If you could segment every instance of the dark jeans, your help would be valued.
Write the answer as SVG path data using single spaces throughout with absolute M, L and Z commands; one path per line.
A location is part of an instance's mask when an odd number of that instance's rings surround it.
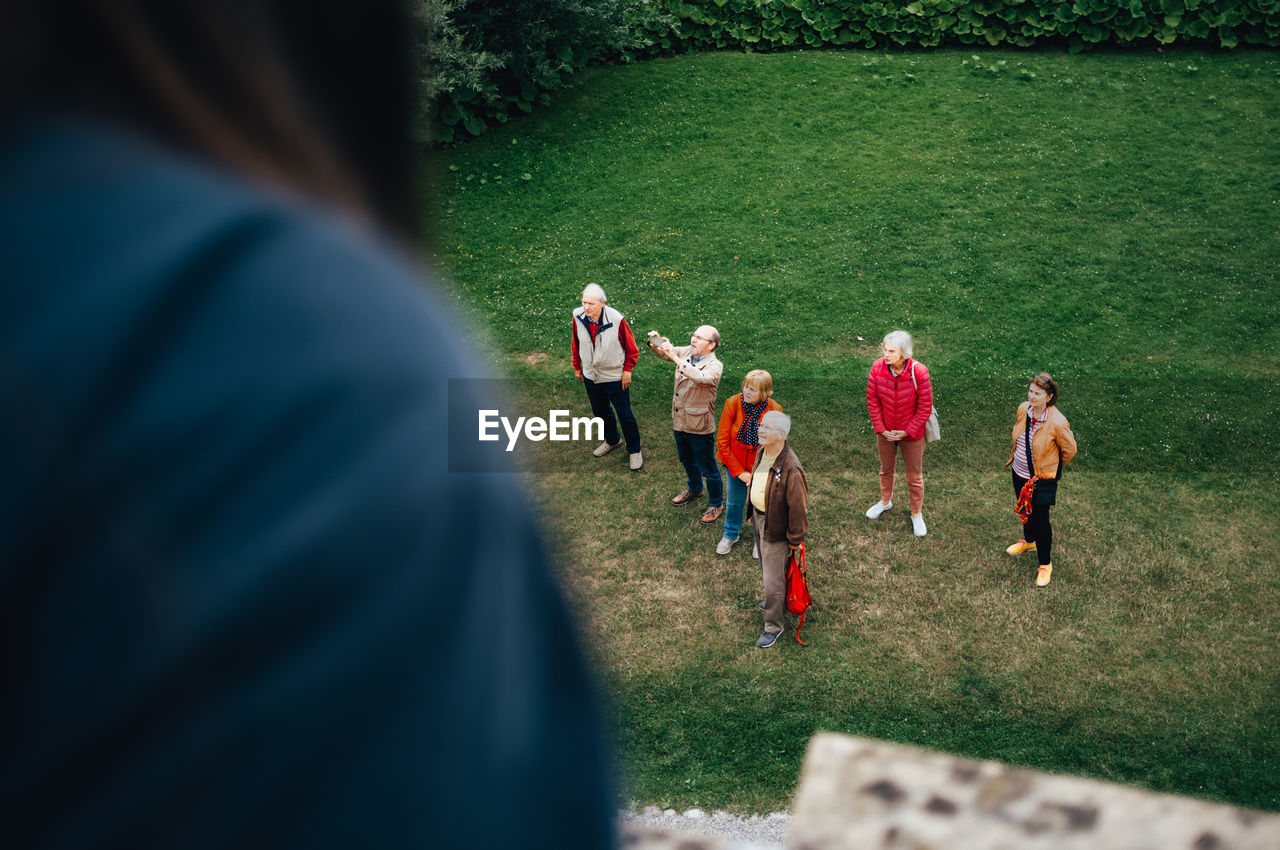
M 622 432 L 626 439 L 626 447 L 629 454 L 641 451 L 640 436 L 637 422 L 630 405 L 629 390 L 622 389 L 620 380 L 616 381 L 596 383 L 583 376 L 583 382 L 590 402 L 593 415 L 602 419 L 604 423 L 604 441 L 614 446 L 620 439 L 618 425 L 620 420 Z M 618 413 L 615 420 L 614 409 Z
M 1032 513 L 1025 524 L 1023 539 L 1036 544 L 1039 565 L 1046 565 L 1051 563 L 1052 531 L 1049 519 L 1050 504 L 1039 504 L 1033 499 Z M 1016 499 L 1027 480 L 1018 476 L 1016 472 L 1011 474 Z M 1037 483 L 1037 488 L 1041 488 L 1041 483 Z M 1048 484 L 1057 484 L 1051 480 Z
M 677 430 L 673 431 L 679 459 L 687 473 L 687 489 L 695 495 L 703 491 L 703 477 L 705 476 L 709 500 L 708 504 L 713 507 L 723 504 L 723 483 L 715 456 L 715 434 L 692 434 Z

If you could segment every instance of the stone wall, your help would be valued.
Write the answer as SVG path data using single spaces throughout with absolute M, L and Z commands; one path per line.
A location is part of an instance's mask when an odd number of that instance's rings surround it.
M 810 742 L 791 816 L 787 847 L 796 850 L 1112 850 L 1280 850 L 1280 816 L 1102 782 L 1048 774 L 833 733 L 819 733 Z M 621 846 L 638 850 L 732 850 L 740 845 L 692 829 L 686 832 L 623 829 Z
M 788 845 L 795 850 L 964 848 L 968 850 L 1109 850 L 1114 847 L 1129 850 L 1277 850 L 1280 846 L 1280 816 L 1102 782 L 1041 773 L 831 733 L 821 733 L 810 741 L 795 802 Z

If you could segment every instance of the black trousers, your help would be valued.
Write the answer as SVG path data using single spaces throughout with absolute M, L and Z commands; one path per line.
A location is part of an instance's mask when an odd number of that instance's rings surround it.
M 1033 510 L 1024 527 L 1024 540 L 1035 543 L 1037 548 L 1038 562 L 1041 566 L 1051 564 L 1052 531 L 1049 518 L 1050 504 L 1038 504 L 1033 498 Z M 1011 476 L 1016 500 L 1027 480 L 1021 477 L 1015 471 Z M 1056 486 L 1056 481 L 1045 482 Z M 1042 487 L 1041 483 L 1037 483 L 1037 488 Z
M 641 450 L 639 429 L 637 421 L 630 404 L 629 389 L 623 391 L 620 380 L 596 383 L 584 376 L 583 382 L 594 416 L 601 418 L 604 423 L 604 441 L 612 445 L 625 436 L 627 453 L 633 454 Z M 620 422 L 622 433 L 621 438 L 617 429 Z M 617 411 L 616 420 L 613 410 Z

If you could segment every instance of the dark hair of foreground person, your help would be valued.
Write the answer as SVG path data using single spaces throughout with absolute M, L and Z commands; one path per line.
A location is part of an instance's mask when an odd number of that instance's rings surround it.
M 613 789 L 595 691 L 536 528 L 512 475 L 450 474 L 446 429 L 449 379 L 486 377 L 468 343 L 399 245 L 414 231 L 407 127 L 411 87 L 404 47 L 410 19 L 396 2 L 0 2 L 0 583 L 0 843 L 13 848 L 609 847 Z

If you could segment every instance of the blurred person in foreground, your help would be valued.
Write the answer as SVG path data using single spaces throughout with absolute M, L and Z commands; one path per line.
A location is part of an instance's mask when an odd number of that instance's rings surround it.
M 594 691 L 528 509 L 504 476 L 449 474 L 445 432 L 448 378 L 483 377 L 469 348 L 396 237 L 413 233 L 407 137 L 411 79 L 400 44 L 409 24 L 398 3 L 330 4 L 176 0 L 47 3 L 0 0 L 0 382 L 4 469 L 0 477 L 0 754 L 0 834 L 9 848 L 609 847 L 613 801 Z
M 723 408 L 716 437 L 717 457 L 725 466 L 727 486 L 727 504 L 724 520 L 723 536 L 716 548 L 716 554 L 727 555 L 739 538 L 748 488 L 752 479 L 752 470 L 759 447 L 758 429 L 763 415 L 769 411 L 782 411 L 781 406 L 772 399 L 773 381 L 769 372 L 762 370 L 752 370 L 744 377 L 740 393 L 729 398 Z M 758 549 L 753 554 L 758 557 Z
M 1012 435 L 1013 445 L 1006 467 L 1012 467 L 1012 481 L 1016 502 L 1016 510 L 1023 524 L 1024 536 L 1008 547 L 1005 552 L 1014 556 L 1033 549 L 1037 549 L 1038 561 L 1036 586 L 1043 587 L 1050 583 L 1052 572 L 1052 530 L 1049 518 L 1050 507 L 1056 503 L 1056 492 L 1063 468 L 1077 453 L 1077 444 L 1068 421 L 1057 407 L 1058 385 L 1050 375 L 1042 372 L 1031 378 L 1026 400 L 1018 407 Z
M 807 479 L 802 465 L 787 441 L 791 427 L 791 418 L 777 410 L 763 414 L 758 430 L 760 444 L 749 488 L 748 515 L 752 520 L 753 534 L 760 555 L 764 593 L 764 628 L 755 645 L 760 648 L 772 648 L 783 631 L 786 608 L 786 571 L 790 553 L 799 549 L 807 534 Z
M 638 424 L 631 407 L 629 391 L 639 352 L 633 333 L 622 314 L 606 304 L 607 298 L 602 286 L 592 283 L 583 289 L 580 308 L 574 309 L 572 317 L 571 356 L 575 377 L 584 384 L 593 415 L 604 421 L 603 442 L 592 451 L 594 457 L 602 457 L 626 440 L 629 470 L 638 472 L 643 465 Z
M 703 494 L 704 482 L 708 492 L 709 505 L 700 518 L 701 524 L 710 525 L 719 520 L 724 510 L 724 488 L 715 457 L 715 404 L 717 391 L 723 372 L 723 365 L 717 356 L 721 336 L 713 326 L 704 325 L 697 328 L 691 336 L 690 345 L 677 347 L 656 331 L 649 331 L 647 343 L 651 351 L 662 359 L 675 363 L 672 409 L 673 433 L 679 459 L 686 472 L 686 488 L 670 500 L 673 506 L 684 506 L 692 503 Z

